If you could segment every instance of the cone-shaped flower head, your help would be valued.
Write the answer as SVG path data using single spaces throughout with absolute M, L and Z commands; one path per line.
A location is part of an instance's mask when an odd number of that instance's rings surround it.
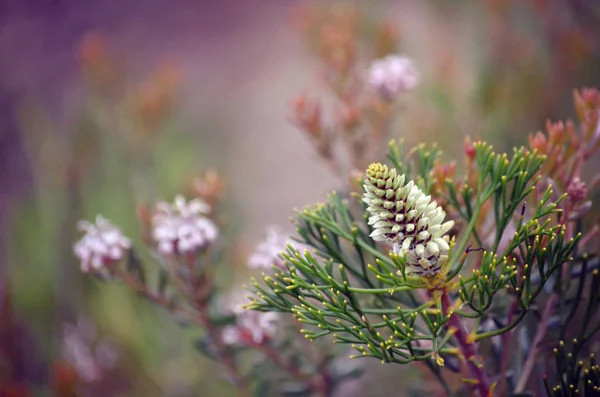
M 73 249 L 74 253 L 81 262 L 81 268 L 83 272 L 95 271 L 100 270 L 106 265 L 120 261 L 131 246 L 130 240 L 123 235 L 121 231 L 108 220 L 98 215 L 95 223 L 84 221 L 78 221 L 78 229 L 84 233 L 84 236 L 74 244 Z
M 441 267 L 448 260 L 449 238 L 446 234 L 453 227 L 454 221 L 444 222 L 445 213 L 430 196 L 425 194 L 411 181 L 405 184 L 405 175 L 397 175 L 397 171 L 379 163 L 373 163 L 367 169 L 364 183 L 365 193 L 363 199 L 368 205 L 367 211 L 371 214 L 368 223 L 374 229 L 370 236 L 377 241 L 384 241 L 393 247 L 393 251 L 398 254 L 405 254 L 408 265 L 413 273 L 430 276 L 438 273 Z
M 157 243 L 159 252 L 166 254 L 178 253 L 183 254 L 192 253 L 202 249 L 212 242 L 218 237 L 219 231 L 216 225 L 208 218 L 204 215 L 210 211 L 210 206 L 199 199 L 196 199 L 186 202 L 183 196 L 176 196 L 174 203 L 159 202 L 156 207 L 156 212 L 152 220 L 153 226 L 153 236 Z

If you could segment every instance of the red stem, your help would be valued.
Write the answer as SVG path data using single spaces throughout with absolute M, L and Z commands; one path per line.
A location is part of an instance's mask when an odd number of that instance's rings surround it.
M 170 306 L 170 303 L 166 297 L 162 295 L 158 295 L 149 290 L 134 277 L 128 273 L 123 271 L 117 270 L 115 273 L 127 286 L 137 293 L 141 294 L 150 301 L 161 306 L 175 314 L 199 325 L 202 325 L 196 317 L 194 313 L 183 308 L 175 309 Z
M 509 352 L 510 350 L 509 346 L 510 344 L 510 337 L 513 331 L 511 330 L 502 335 L 502 343 L 504 347 L 501 357 L 500 364 L 500 374 L 505 374 L 507 369 Z M 517 310 L 518 304 L 517 300 L 514 300 L 511 305 L 507 321 L 507 324 L 511 324 L 513 320 Z M 504 389 L 506 385 L 506 377 L 502 375 L 498 383 L 498 395 L 504 395 Z
M 548 323 L 553 311 L 556 299 L 557 301 L 557 295 L 553 293 L 546 303 L 546 305 L 540 321 L 527 359 L 515 390 L 515 393 L 520 393 L 524 390 L 536 360 L 538 346 L 542 341 L 546 333 Z
M 246 379 L 239 372 L 225 345 L 222 341 L 221 334 L 211 321 L 208 315 L 208 309 L 203 299 L 196 299 L 195 294 L 196 289 L 188 291 L 185 287 L 185 283 L 173 272 L 175 278 L 182 293 L 185 293 L 193 302 L 196 305 L 197 313 L 191 312 L 183 308 L 177 309 L 172 308 L 169 301 L 163 296 L 155 294 L 149 290 L 134 277 L 124 271 L 117 270 L 116 273 L 128 286 L 136 292 L 142 294 L 146 299 L 163 307 L 177 315 L 181 316 L 205 328 L 210 339 L 215 346 L 219 358 L 236 386 L 239 390 L 241 396 L 247 397 L 252 396 Z M 192 283 L 194 287 L 199 286 L 197 278 L 193 277 L 196 280 Z
M 297 379 L 307 384 L 310 388 L 316 392 L 318 396 L 324 397 L 328 397 L 328 391 L 327 382 L 324 374 L 319 373 L 317 379 L 310 375 L 302 372 L 294 365 L 286 361 L 272 348 L 266 345 L 258 345 L 254 347 L 261 351 L 274 363 L 282 368 Z
M 468 370 L 476 381 L 476 386 L 481 397 L 487 397 L 492 396 L 489 381 L 482 366 L 475 363 L 477 356 L 477 352 L 474 343 L 470 341 L 466 332 L 458 316 L 451 312 L 452 303 L 447 291 L 444 290 L 441 296 L 442 311 L 444 316 L 449 316 L 448 325 L 455 329 L 454 337 L 462 354 L 465 358 Z
M 240 373 L 227 348 L 222 340 L 221 334 L 208 315 L 208 309 L 204 301 L 199 300 L 196 303 L 200 320 L 205 328 L 209 338 L 215 346 L 218 355 L 220 360 L 225 367 L 231 378 L 243 396 L 250 396 L 251 394 L 249 390 L 247 381 Z
M 186 263 L 190 276 L 191 284 L 187 289 L 184 281 L 178 275 L 176 271 L 172 271 L 179 284 L 182 291 L 195 306 L 197 310 L 200 323 L 204 326 L 209 338 L 214 345 L 219 358 L 225 367 L 231 378 L 243 396 L 251 396 L 247 381 L 240 373 L 234 361 L 229 352 L 228 348 L 223 342 L 221 333 L 211 320 L 207 303 L 204 296 L 206 278 L 200 279 L 195 270 L 195 255 L 188 255 L 186 258 Z

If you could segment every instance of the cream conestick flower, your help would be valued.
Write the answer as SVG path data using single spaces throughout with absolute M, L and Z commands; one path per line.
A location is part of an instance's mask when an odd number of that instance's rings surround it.
M 74 254 L 81 262 L 81 270 L 86 273 L 92 270 L 101 270 L 105 265 L 122 260 L 125 254 L 131 245 L 130 240 L 124 236 L 120 230 L 106 219 L 98 215 L 95 223 L 84 221 L 78 221 L 78 229 L 86 234 L 74 244 L 73 249 Z
M 219 233 L 217 226 L 205 215 L 210 212 L 210 206 L 198 198 L 188 202 L 181 196 L 176 196 L 174 203 L 159 202 L 156 206 L 156 212 L 152 219 L 153 229 L 153 237 L 157 243 L 159 252 L 163 254 L 171 254 L 175 253 L 186 254 L 198 251 L 205 247 L 210 243 L 215 241 Z
M 419 74 L 413 60 L 407 57 L 399 55 L 389 55 L 383 58 L 373 61 L 369 69 L 367 82 L 370 89 L 386 100 L 391 100 L 399 94 L 414 89 L 419 82 Z
M 406 262 L 413 273 L 424 276 L 432 276 L 438 273 L 444 263 L 448 260 L 449 243 L 449 236 L 445 235 L 454 225 L 453 221 L 444 222 L 445 213 L 430 196 L 423 192 L 411 181 L 405 184 L 405 175 L 398 175 L 395 169 L 390 169 L 386 166 L 379 163 L 373 163 L 367 169 L 364 182 L 365 193 L 363 199 L 368 205 L 367 211 L 371 214 L 368 223 L 374 229 L 370 236 L 377 241 L 383 241 L 392 246 L 394 253 L 406 255 Z

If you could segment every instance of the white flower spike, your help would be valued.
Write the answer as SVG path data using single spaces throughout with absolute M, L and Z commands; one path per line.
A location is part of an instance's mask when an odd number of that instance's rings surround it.
M 445 213 L 430 196 L 423 192 L 411 181 L 405 184 L 405 175 L 398 175 L 395 169 L 390 169 L 386 166 L 378 163 L 373 163 L 367 169 L 364 182 L 365 193 L 363 199 L 368 205 L 367 211 L 371 214 L 368 223 L 374 229 L 370 236 L 377 241 L 384 241 L 393 247 L 393 253 L 406 255 L 406 261 L 412 273 L 424 276 L 432 276 L 438 273 L 444 263 L 448 260 L 449 243 L 449 236 L 445 235 L 454 225 L 453 221 L 444 222 Z

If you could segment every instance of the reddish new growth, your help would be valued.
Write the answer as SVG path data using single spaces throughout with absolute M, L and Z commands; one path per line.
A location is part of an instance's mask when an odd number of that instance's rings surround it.
M 330 117 L 324 105 L 327 101 L 310 99 L 308 95 L 302 94 L 293 103 L 292 120 L 310 139 L 319 155 L 337 175 L 344 178 L 355 170 L 362 170 L 375 158 L 379 158 L 389 138 L 389 129 L 394 111 L 402 94 L 411 90 L 418 84 L 418 74 L 412 59 L 391 54 L 397 50 L 398 31 L 387 22 L 369 20 L 367 16 L 358 12 L 354 6 L 334 7 L 319 7 L 304 7 L 299 19 L 308 45 L 320 62 L 322 82 L 329 96 L 334 99 Z M 364 35 L 362 29 L 367 26 L 369 33 Z M 362 60 L 357 54 L 368 54 Z
M 600 96 L 596 88 L 586 88 L 574 92 L 575 109 L 579 119 L 579 125 L 571 120 L 554 122 L 546 121 L 546 134 L 540 131 L 529 136 L 529 142 L 530 148 L 547 155 L 548 159 L 542 171 L 543 175 L 551 178 L 556 181 L 560 181 L 565 188 L 571 180 L 580 176 L 582 164 L 600 149 L 600 125 L 598 121 L 600 113 Z

